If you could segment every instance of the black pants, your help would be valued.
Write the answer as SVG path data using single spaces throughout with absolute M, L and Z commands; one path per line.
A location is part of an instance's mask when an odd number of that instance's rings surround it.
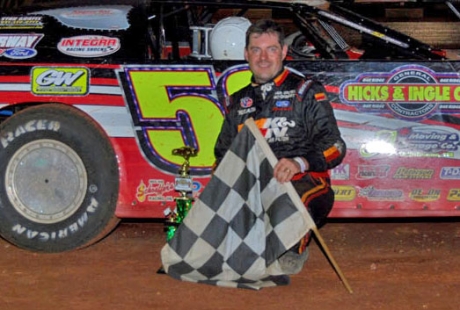
M 308 174 L 304 177 L 297 181 L 292 182 L 297 192 L 301 198 L 317 227 L 320 228 L 326 224 L 328 214 L 329 214 L 332 209 L 334 202 L 334 193 L 331 187 L 329 178 L 321 177 L 315 177 Z

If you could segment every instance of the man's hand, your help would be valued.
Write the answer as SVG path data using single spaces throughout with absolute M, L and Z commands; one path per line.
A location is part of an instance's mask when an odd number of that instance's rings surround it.
M 274 171 L 274 176 L 277 180 L 278 182 L 283 183 L 291 181 L 292 177 L 296 174 L 301 172 L 301 168 L 299 163 L 293 159 L 287 158 L 281 158 L 275 166 Z M 303 158 L 304 163 L 306 162 Z

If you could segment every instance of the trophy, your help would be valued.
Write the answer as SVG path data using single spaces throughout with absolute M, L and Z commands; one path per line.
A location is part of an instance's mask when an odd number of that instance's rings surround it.
M 175 198 L 176 208 L 174 211 L 169 210 L 165 215 L 166 217 L 165 227 L 166 235 L 166 240 L 169 241 L 174 235 L 177 228 L 189 211 L 194 200 L 192 194 L 193 186 L 193 182 L 190 176 L 190 167 L 189 158 L 197 155 L 197 150 L 188 146 L 178 148 L 173 150 L 171 154 L 183 157 L 185 162 L 181 166 L 175 179 L 175 190 L 179 192 L 179 196 Z

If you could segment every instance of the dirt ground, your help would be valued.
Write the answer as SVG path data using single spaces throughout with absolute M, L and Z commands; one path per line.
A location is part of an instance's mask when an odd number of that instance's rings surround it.
M 434 221 L 434 219 L 414 222 L 388 221 L 384 223 L 356 221 L 333 221 L 319 231 L 353 291 L 349 293 L 317 244 L 312 243 L 310 258 L 302 272 L 291 277 L 290 286 L 263 289 L 259 291 L 225 288 L 182 282 L 156 272 L 160 266 L 160 251 L 165 241 L 161 223 L 122 221 L 115 231 L 99 243 L 78 251 L 56 254 L 40 254 L 23 251 L 0 239 L 0 310 L 107 309 L 113 310 L 124 309 L 265 309 L 318 309 L 322 310 L 375 309 L 431 309 L 435 310 L 460 309 L 460 220 Z

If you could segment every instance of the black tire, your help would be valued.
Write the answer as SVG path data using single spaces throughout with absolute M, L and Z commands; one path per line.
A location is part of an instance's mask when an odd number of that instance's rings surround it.
M 85 114 L 74 107 L 56 104 L 48 104 L 28 108 L 14 115 L 0 125 L 0 233 L 3 238 L 21 248 L 42 252 L 61 252 L 83 247 L 98 241 L 111 231 L 119 221 L 115 216 L 119 185 L 118 167 L 115 153 L 105 132 Z

